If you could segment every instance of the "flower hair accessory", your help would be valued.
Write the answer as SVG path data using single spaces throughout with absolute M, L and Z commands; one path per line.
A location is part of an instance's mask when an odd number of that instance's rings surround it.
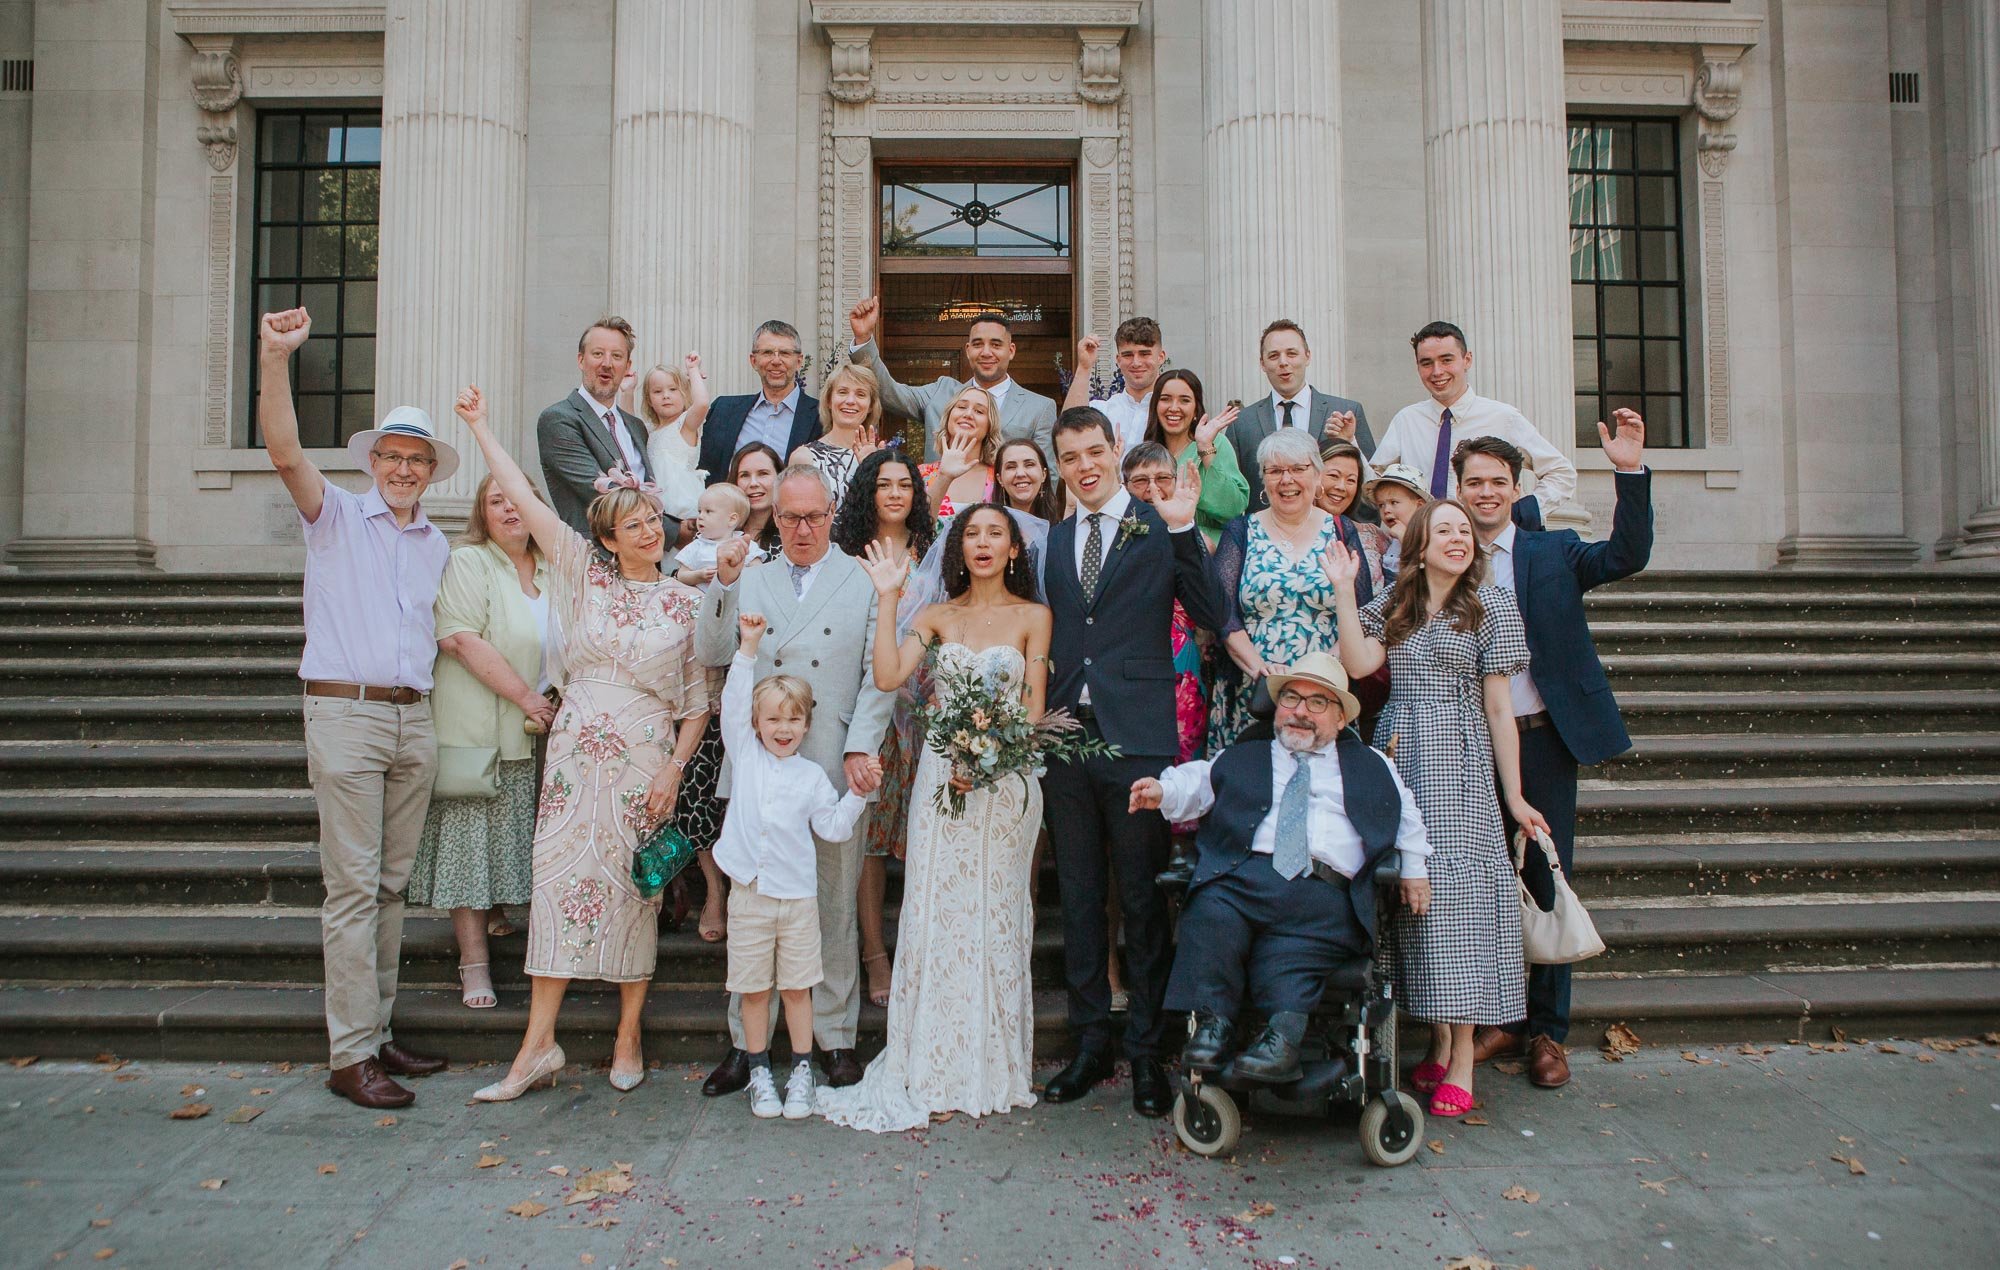
M 658 501 L 662 497 L 661 492 L 654 482 L 643 480 L 635 474 L 615 466 L 594 478 L 593 487 L 599 494 L 609 493 L 616 489 L 630 489 L 649 495 Z

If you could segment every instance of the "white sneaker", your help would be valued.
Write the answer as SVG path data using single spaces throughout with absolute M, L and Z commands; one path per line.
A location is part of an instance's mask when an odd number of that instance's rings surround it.
M 789 1120 L 799 1120 L 809 1118 L 813 1113 L 815 1097 L 815 1083 L 809 1059 L 800 1059 L 788 1079 L 783 1105 L 783 1117 Z
M 769 1067 L 755 1067 L 751 1070 L 747 1088 L 753 1114 L 760 1118 L 775 1118 L 785 1109 L 776 1091 Z

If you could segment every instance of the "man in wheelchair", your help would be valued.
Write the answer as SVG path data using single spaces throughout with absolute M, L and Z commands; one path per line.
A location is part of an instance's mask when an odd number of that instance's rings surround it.
M 1375 934 L 1375 869 L 1389 851 L 1401 852 L 1401 898 L 1419 915 L 1431 900 L 1426 864 L 1431 849 L 1416 802 L 1387 758 L 1367 746 L 1350 726 L 1361 712 L 1342 667 L 1331 654 L 1316 651 L 1266 681 L 1275 707 L 1275 739 L 1240 740 L 1212 759 L 1184 763 L 1132 784 L 1130 809 L 1159 811 L 1173 822 L 1201 817 L 1193 877 L 1179 923 L 1177 952 L 1164 1005 L 1170 1011 L 1193 1011 L 1196 1027 L 1182 1057 L 1188 1071 L 1278 1086 L 1299 1079 L 1306 1027 L 1330 974 L 1344 961 L 1371 953 Z M 1247 992 L 1249 1002 L 1268 1020 L 1260 1033 L 1238 1052 L 1235 1024 Z

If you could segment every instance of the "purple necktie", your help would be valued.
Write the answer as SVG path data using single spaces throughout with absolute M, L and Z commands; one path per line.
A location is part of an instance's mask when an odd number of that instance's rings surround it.
M 1430 494 L 1434 499 L 1446 496 L 1452 455 L 1451 432 L 1452 418 L 1450 408 L 1441 411 L 1436 451 L 1430 476 Z

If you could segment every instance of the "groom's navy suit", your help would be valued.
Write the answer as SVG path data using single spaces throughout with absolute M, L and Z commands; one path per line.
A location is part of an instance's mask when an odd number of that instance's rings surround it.
M 1106 507 L 1120 506 L 1122 518 L 1100 522 L 1101 539 L 1107 544 L 1095 596 L 1086 601 L 1077 562 L 1083 510 L 1051 526 L 1043 563 L 1044 589 L 1053 613 L 1049 707 L 1069 709 L 1091 734 L 1118 748 L 1120 756 L 1054 764 L 1044 779 L 1045 811 L 1061 883 L 1069 1025 L 1079 1048 L 1106 1048 L 1111 1034 L 1106 902 L 1115 883 L 1122 914 L 1130 1008 L 1123 1044 L 1128 1058 L 1154 1058 L 1162 1040 L 1161 1002 L 1172 958 L 1167 908 L 1154 876 L 1165 864 L 1170 832 L 1161 816 L 1128 813 L 1130 785 L 1174 762 L 1178 749 L 1171 633 L 1174 600 L 1179 599 L 1194 625 L 1215 631 L 1221 615 L 1201 538 L 1194 528 L 1172 533 L 1152 506 L 1120 492 Z

